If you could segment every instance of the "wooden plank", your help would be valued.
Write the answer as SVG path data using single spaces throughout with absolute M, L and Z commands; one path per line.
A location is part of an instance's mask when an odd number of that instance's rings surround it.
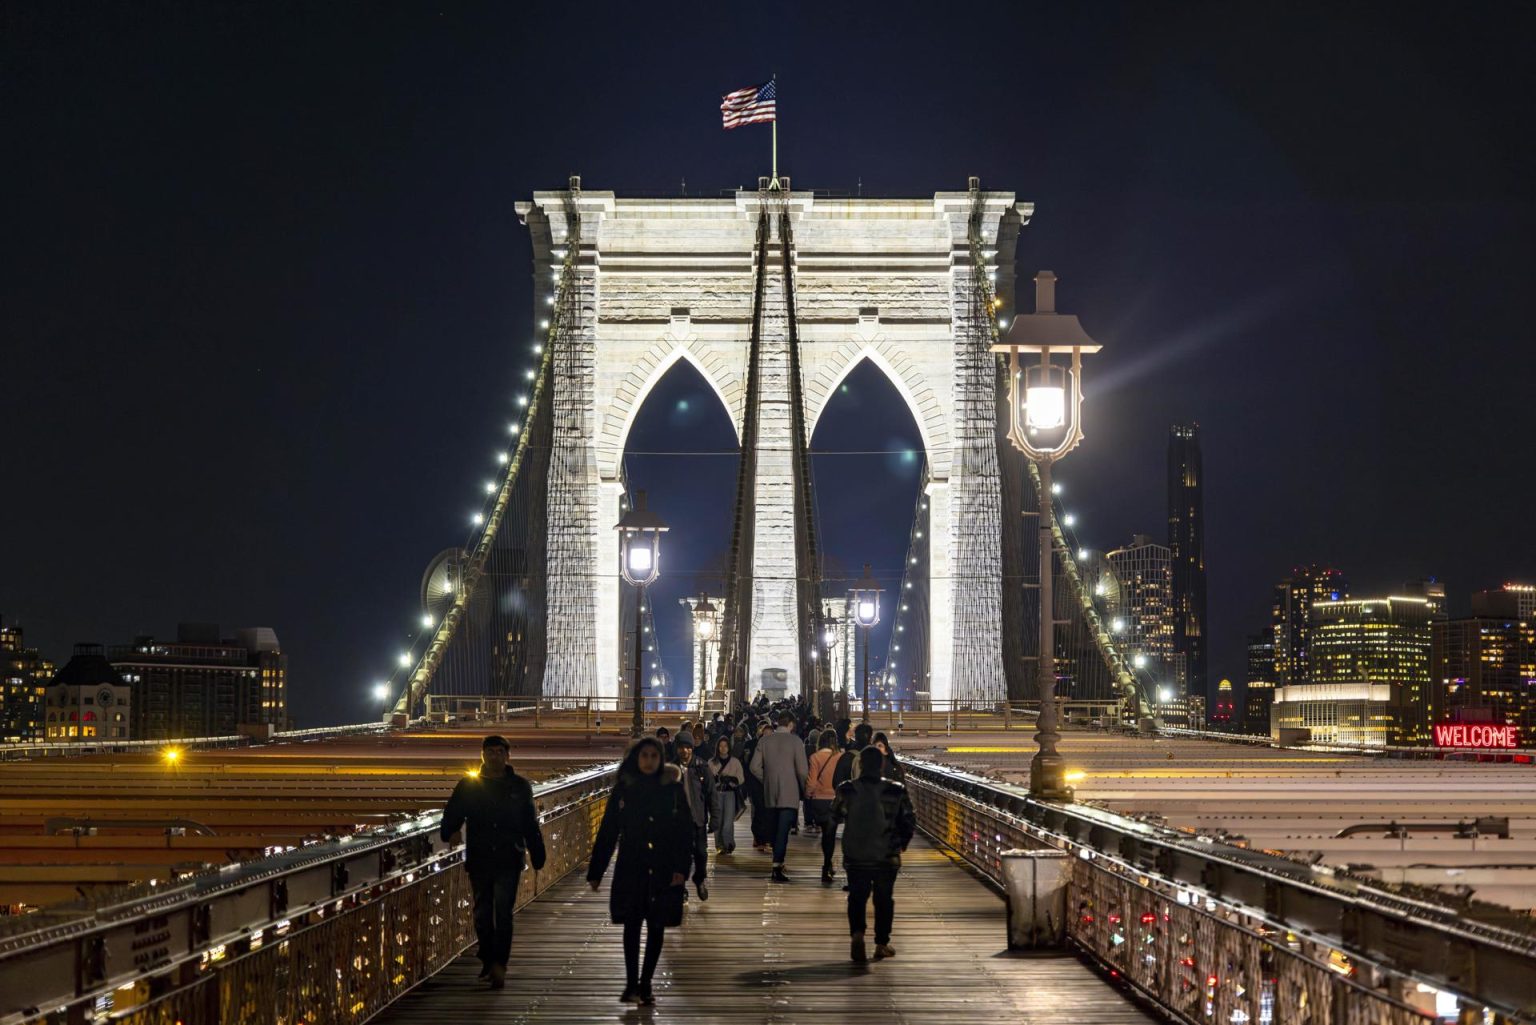
M 819 884 L 820 844 L 815 837 L 793 837 L 788 866 L 794 882 L 779 886 L 768 881 L 769 855 L 752 851 L 745 817 L 738 824 L 738 842 L 747 841 L 731 858 L 712 857 L 709 902 L 690 899 L 682 928 L 669 931 L 655 982 L 658 1007 L 637 1010 L 617 1001 L 624 982 L 620 929 L 609 924 L 607 890 L 593 893 L 576 872 L 518 914 L 506 990 L 494 992 L 475 980 L 479 962 L 464 957 L 374 1019 L 377 1025 L 507 1025 L 526 1022 L 585 1023 L 608 1018 L 675 1021 L 695 1025 L 787 1025 L 826 1015 L 850 1025 L 934 1022 L 959 1012 L 963 1021 L 1066 1025 L 1141 1025 L 1157 1021 L 1071 954 L 1016 956 L 1006 950 L 1004 903 L 991 889 L 921 836 L 908 853 L 896 890 L 895 959 L 860 966 L 849 961 L 845 893 Z

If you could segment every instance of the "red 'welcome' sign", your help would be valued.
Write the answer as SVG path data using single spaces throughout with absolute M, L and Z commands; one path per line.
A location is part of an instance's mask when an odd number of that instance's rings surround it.
M 1438 747 L 1511 749 L 1518 747 L 1519 727 L 1511 725 L 1468 723 L 1440 723 L 1433 726 L 1434 740 Z

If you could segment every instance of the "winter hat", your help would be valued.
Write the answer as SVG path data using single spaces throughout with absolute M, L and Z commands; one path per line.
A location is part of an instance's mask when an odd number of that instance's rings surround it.
M 686 747 L 691 749 L 695 747 L 695 742 L 692 734 L 688 731 L 680 731 L 677 736 L 674 742 L 674 749 Z

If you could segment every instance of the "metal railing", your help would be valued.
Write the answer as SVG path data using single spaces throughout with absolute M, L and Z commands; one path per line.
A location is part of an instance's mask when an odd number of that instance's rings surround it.
M 487 695 L 427 695 L 424 721 L 432 725 L 491 725 L 499 723 L 519 723 L 592 732 L 627 733 L 632 721 L 633 699 L 628 697 L 526 697 Z M 1021 700 L 982 706 L 972 702 L 899 701 L 872 708 L 867 719 L 877 730 L 895 733 L 915 731 L 938 732 L 1006 730 L 1033 726 L 1039 702 Z M 685 697 L 644 697 L 646 727 L 675 726 L 680 719 L 710 715 L 715 709 L 702 709 Z M 1068 724 L 1118 722 L 1119 702 L 1058 700 L 1061 719 Z M 857 723 L 862 714 L 854 701 L 848 714 Z M 824 718 L 835 719 L 838 714 L 831 712 Z
M 363 1021 L 459 956 L 473 940 L 470 887 L 461 866 L 464 848 L 438 838 L 439 811 L 256 860 L 230 864 L 164 885 L 136 884 L 87 902 L 51 907 L 37 914 L 0 920 L 0 1025 L 74 1025 L 109 1020 L 120 1025 L 281 1025 Z M 518 897 L 520 907 L 588 859 L 615 766 L 610 764 L 535 786 L 549 856 L 543 871 L 524 871 Z
M 1321 1023 L 1359 1025 L 1417 1025 L 1433 1019 L 1433 990 L 1454 994 L 1469 1008 L 1484 1008 L 1508 1022 L 1536 1021 L 1536 939 L 1528 933 L 1475 921 L 1469 908 L 1433 903 L 1387 891 L 1374 881 L 1217 843 L 1085 806 L 1034 801 L 1025 790 L 936 764 L 907 759 L 907 780 L 922 828 L 1001 886 L 1001 851 L 1050 847 L 1078 855 L 1070 860 L 1066 930 L 1070 942 L 1184 1022 Z

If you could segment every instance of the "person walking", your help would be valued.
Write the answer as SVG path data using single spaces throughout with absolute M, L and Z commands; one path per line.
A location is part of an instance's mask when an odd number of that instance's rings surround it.
M 820 734 L 817 751 L 809 758 L 807 793 L 811 813 L 821 832 L 821 844 L 823 859 L 821 881 L 825 886 L 834 883 L 833 861 L 837 832 L 837 825 L 831 813 L 836 791 L 833 781 L 841 755 L 835 730 L 827 729 Z
M 545 866 L 546 853 L 531 784 L 511 768 L 508 742 L 498 734 L 483 738 L 481 769 L 458 782 L 445 807 L 440 824 L 440 838 L 457 844 L 460 831 L 467 823 L 468 833 L 464 861 L 473 892 L 473 918 L 482 970 L 478 979 L 489 980 L 492 989 L 503 989 L 513 935 L 513 911 L 526 856 L 536 872 Z
M 905 784 L 905 772 L 898 760 L 890 743 L 888 736 L 883 732 L 878 732 L 873 735 L 872 743 L 883 755 L 882 778 Z
M 843 753 L 839 760 L 833 786 L 839 786 L 844 782 L 858 777 L 858 765 L 859 753 L 871 744 L 874 733 L 873 727 L 868 723 L 859 723 L 853 729 L 850 745 Z
M 626 983 L 620 1001 L 653 1006 L 652 980 L 662 949 L 666 928 L 682 924 L 683 890 L 692 856 L 693 824 L 679 766 L 665 764 L 663 747 L 655 737 L 641 737 L 631 746 L 620 766 L 594 843 L 587 878 L 592 889 L 597 891 L 617 846 L 618 856 L 609 900 L 611 922 L 622 925 Z M 640 962 L 640 936 L 642 925 L 646 931 L 643 969 Z
M 901 866 L 901 853 L 907 848 L 916 830 L 915 812 L 903 784 L 880 778 L 883 756 L 872 746 L 860 752 L 858 777 L 839 785 L 832 813 L 835 820 L 845 824 L 843 842 L 844 864 L 849 879 L 848 916 L 851 940 L 850 957 L 856 963 L 866 962 L 866 905 L 872 893 L 875 907 L 875 961 L 895 956 L 896 951 L 889 945 L 894 922 L 894 885 Z
M 735 820 L 739 812 L 745 776 L 741 762 L 732 752 L 731 738 L 722 734 L 715 742 L 715 756 L 708 762 L 714 783 L 714 819 L 716 826 L 716 846 L 718 854 L 731 855 L 735 849 Z
M 755 850 L 765 850 L 770 848 L 773 834 L 773 821 L 764 799 L 763 783 L 756 759 L 756 751 L 762 740 L 771 733 L 771 725 L 765 722 L 758 724 L 752 738 L 748 742 L 742 763 L 748 768 L 748 796 L 751 807 L 750 826 Z
M 793 733 L 794 717 L 788 710 L 779 714 L 777 729 L 760 739 L 752 761 L 752 773 L 762 781 L 764 806 L 773 816 L 773 862 L 772 881 L 779 883 L 789 883 L 785 865 L 790 830 L 795 823 L 808 775 L 808 763 L 802 741 Z
M 693 732 L 681 729 L 674 744 L 674 762 L 682 772 L 682 784 L 694 827 L 691 848 L 692 878 L 700 901 L 707 901 L 709 894 L 706 882 L 708 861 L 707 844 L 715 801 L 713 797 L 714 785 L 713 777 L 704 758 L 696 754 Z

